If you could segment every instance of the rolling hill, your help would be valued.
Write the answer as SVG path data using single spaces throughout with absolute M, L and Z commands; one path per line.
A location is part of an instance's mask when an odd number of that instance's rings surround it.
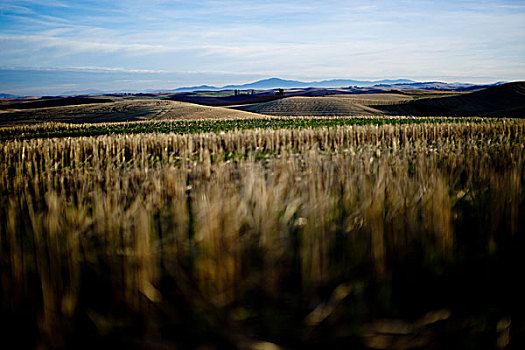
M 382 112 L 359 102 L 359 100 L 355 100 L 343 97 L 290 97 L 269 102 L 233 107 L 231 108 L 265 115 L 278 116 L 340 116 L 363 115 L 377 115 L 382 114 Z
M 206 119 L 249 118 L 260 117 L 260 115 L 248 112 L 218 107 L 210 107 L 181 102 L 161 100 L 126 100 L 107 103 L 95 103 L 91 104 L 16 110 L 0 111 L 0 126 L 27 124 L 32 124 L 42 122 L 91 123 L 114 122 L 149 120 L 192 119 Z
M 36 100 L 31 100 L 12 103 L 0 103 L 0 110 L 5 109 L 30 109 L 50 107 L 54 107 L 74 105 L 79 105 L 97 103 L 109 103 L 113 101 L 111 99 L 103 98 L 83 97 L 78 96 L 74 97 L 61 97 L 43 98 Z
M 161 119 L 252 118 L 263 115 L 276 116 L 338 116 L 383 115 L 444 116 L 525 117 L 525 82 L 514 82 L 491 87 L 483 90 L 468 93 L 464 92 L 419 90 L 382 91 L 375 93 L 354 92 L 347 89 L 305 89 L 288 90 L 285 97 L 275 96 L 271 90 L 261 91 L 254 95 L 229 95 L 225 92 L 197 93 L 188 101 L 173 101 L 174 96 L 157 94 L 150 96 L 104 96 L 104 98 L 88 97 L 6 99 L 0 103 L 0 125 L 27 124 L 50 121 L 75 123 L 94 122 L 110 122 Z M 231 104 L 229 108 L 209 106 L 191 103 L 200 102 Z M 244 102 L 252 103 L 232 106 Z
M 436 116 L 461 116 L 508 117 L 525 117 L 525 82 L 514 82 L 491 87 L 486 89 L 456 96 L 422 99 L 394 105 L 380 105 L 374 107 L 390 115 Z

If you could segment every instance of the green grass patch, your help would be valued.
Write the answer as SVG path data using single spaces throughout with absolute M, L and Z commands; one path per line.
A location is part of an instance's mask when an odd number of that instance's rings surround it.
M 198 97 L 224 97 L 233 96 L 235 92 L 226 90 L 227 91 L 211 91 L 195 92 L 191 95 L 193 96 Z
M 64 137 L 74 137 L 122 134 L 157 133 L 171 133 L 184 134 L 218 132 L 226 132 L 236 130 L 263 129 L 283 129 L 351 126 L 378 125 L 398 125 L 432 123 L 498 123 L 502 119 L 474 118 L 441 118 L 437 117 L 419 118 L 392 117 L 388 118 L 372 118 L 363 117 L 359 118 L 264 118 L 258 119 L 204 120 L 185 120 L 163 121 L 133 122 L 94 124 L 66 124 L 48 123 L 29 126 L 19 126 L 0 128 L 0 140 Z

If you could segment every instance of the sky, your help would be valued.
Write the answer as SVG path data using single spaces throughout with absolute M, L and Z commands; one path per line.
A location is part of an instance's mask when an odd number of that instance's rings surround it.
M 289 0 L 285 1 L 217 0 L 192 1 L 182 0 L 114 0 L 110 1 L 88 0 L 0 0 L 0 93 L 28 94 L 57 94 L 67 91 L 101 90 L 105 91 L 167 89 L 191 85 L 221 85 L 250 82 L 267 77 L 302 80 L 406 78 L 421 81 L 488 83 L 499 81 L 525 80 L 525 1 L 521 0 L 467 0 L 335 1 Z

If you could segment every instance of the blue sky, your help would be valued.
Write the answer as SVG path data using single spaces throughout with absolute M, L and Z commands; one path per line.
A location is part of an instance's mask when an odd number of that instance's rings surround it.
M 122 0 L 105 1 L 25 0 L 0 0 L 0 91 L 21 94 L 48 94 L 89 89 L 118 90 L 165 89 L 188 85 L 242 83 L 273 76 L 291 79 L 310 80 L 337 78 L 372 79 L 391 78 L 410 78 L 416 80 L 483 82 L 525 80 L 525 1 L 450 1 L 403 0 L 399 1 L 315 1 L 307 0 L 267 1 L 209 0 L 200 1 Z

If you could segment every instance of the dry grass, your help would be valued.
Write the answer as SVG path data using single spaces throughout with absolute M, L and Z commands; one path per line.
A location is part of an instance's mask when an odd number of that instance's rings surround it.
M 391 104 L 410 101 L 413 100 L 413 96 L 407 94 L 387 93 L 378 93 L 374 94 L 356 94 L 340 95 L 328 96 L 329 98 L 340 99 L 346 99 L 351 102 L 363 105 L 370 105 L 368 106 L 387 104 Z
M 402 93 L 382 93 L 360 94 L 337 94 L 332 96 L 320 97 L 304 97 L 300 96 L 287 98 L 270 102 L 234 107 L 235 109 L 273 116 L 352 116 L 367 115 L 372 116 L 383 115 L 386 113 L 374 106 L 388 106 L 402 104 L 416 99 L 422 99 L 447 96 L 461 95 L 463 93 L 453 92 L 446 92 L 424 91 L 415 90 Z
M 287 98 L 270 102 L 248 105 L 234 108 L 241 110 L 260 114 L 276 116 L 343 116 L 366 115 L 380 115 L 384 113 L 362 103 L 367 101 L 361 99 L 357 100 L 347 97 L 289 97 Z
M 439 307 L 450 308 L 458 317 L 447 326 L 449 331 L 477 341 L 497 332 L 479 325 L 492 324 L 484 318 L 477 323 L 461 313 L 485 314 L 486 306 L 475 297 L 462 298 L 455 288 L 479 287 L 471 263 L 490 263 L 495 255 L 503 262 L 524 262 L 513 248 L 523 248 L 523 228 L 525 149 L 525 124 L 516 121 L 500 123 L 345 127 L 298 130 L 258 130 L 192 135 L 154 134 L 6 141 L 0 147 L 0 295 L 3 327 L 16 335 L 27 324 L 25 340 L 31 346 L 61 347 L 112 342 L 143 347 L 166 344 L 194 347 L 205 344 L 239 345 L 247 341 L 240 334 L 296 347 L 300 344 L 384 344 L 382 336 L 363 332 L 363 323 L 386 317 L 418 318 Z M 431 325 L 451 317 L 446 310 L 424 318 L 401 335 L 422 346 L 436 342 L 441 331 Z M 490 319 L 520 316 L 522 301 L 513 291 L 504 301 L 492 299 Z M 373 332 L 389 332 L 390 345 L 401 344 L 387 321 L 370 326 Z M 495 261 L 483 273 L 497 286 L 496 276 L 507 276 Z M 462 329 L 465 318 L 476 326 Z M 518 307 L 515 312 L 505 308 L 506 303 Z M 504 295 L 499 289 L 493 298 Z
M 128 100 L 109 103 L 42 108 L 16 111 L 0 111 L 0 125 L 6 126 L 47 122 L 82 123 L 124 122 L 129 121 L 183 119 L 202 119 L 213 118 L 217 119 L 240 118 L 251 118 L 259 116 L 251 113 L 217 107 L 210 107 L 181 102 L 162 100 Z

